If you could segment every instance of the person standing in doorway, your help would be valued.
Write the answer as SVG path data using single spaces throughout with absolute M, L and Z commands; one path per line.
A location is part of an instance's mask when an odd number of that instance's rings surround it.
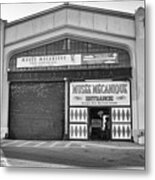
M 110 140 L 110 120 L 108 115 L 106 118 L 105 130 L 106 134 L 106 140 Z

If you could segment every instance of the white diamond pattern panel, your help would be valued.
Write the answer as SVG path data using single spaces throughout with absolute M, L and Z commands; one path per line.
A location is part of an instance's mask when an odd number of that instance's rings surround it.
M 112 108 L 111 116 L 112 118 L 112 122 L 129 122 L 130 124 L 131 120 L 131 113 L 130 108 Z
M 131 139 L 131 124 L 112 124 L 112 139 L 123 139 L 121 140 L 126 139 Z
M 73 139 L 87 139 L 88 137 L 87 124 L 70 124 L 70 131 L 69 135 L 70 137 L 68 138 Z
M 70 122 L 82 122 L 87 123 L 88 116 L 88 112 L 87 108 L 70 108 Z

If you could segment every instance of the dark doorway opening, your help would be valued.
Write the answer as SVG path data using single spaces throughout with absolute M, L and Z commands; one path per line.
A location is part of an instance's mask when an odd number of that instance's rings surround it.
M 107 141 L 111 139 L 111 124 L 110 111 L 110 107 L 94 107 L 89 109 L 89 136 L 91 140 L 103 140 Z

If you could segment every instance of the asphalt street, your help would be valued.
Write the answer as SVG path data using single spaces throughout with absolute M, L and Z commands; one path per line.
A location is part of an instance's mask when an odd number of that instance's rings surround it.
M 2 166 L 17 167 L 41 167 L 64 168 L 86 168 L 117 169 L 128 169 L 132 168 L 139 169 L 144 169 L 145 163 L 145 151 L 144 147 L 137 144 L 124 142 L 106 142 L 84 141 L 35 141 L 13 140 L 3 140 L 1 144 L 2 146 Z

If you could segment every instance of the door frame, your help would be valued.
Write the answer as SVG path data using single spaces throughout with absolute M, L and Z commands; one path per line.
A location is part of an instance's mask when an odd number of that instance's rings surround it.
M 88 123 L 88 129 L 90 130 L 91 124 L 90 120 L 91 122 L 90 116 L 91 118 L 91 109 L 102 109 L 106 108 L 110 110 L 108 110 L 109 112 L 110 126 L 110 136 L 109 140 L 111 140 L 111 131 L 112 127 L 111 114 L 111 108 L 113 107 L 109 106 L 90 106 L 92 107 L 88 107 L 89 116 Z M 90 141 L 91 139 L 92 141 L 91 135 L 89 130 L 88 134 L 89 132 L 88 136 Z M 104 139 L 100 139 L 98 140 L 105 141 Z

